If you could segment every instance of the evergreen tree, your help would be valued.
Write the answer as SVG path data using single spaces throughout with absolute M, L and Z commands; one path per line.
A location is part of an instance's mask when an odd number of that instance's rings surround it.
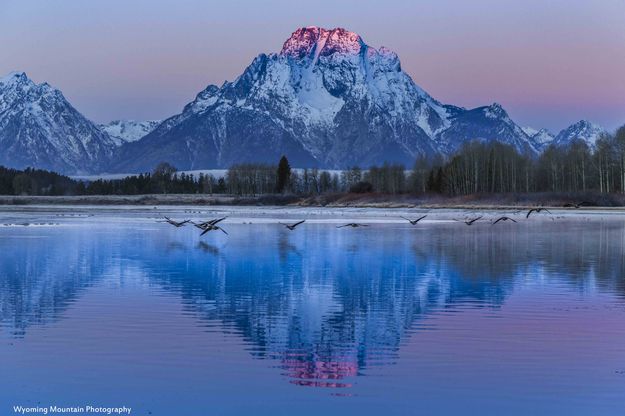
M 426 190 L 432 192 L 436 191 L 436 182 L 434 173 L 434 169 L 429 170 L 429 175 L 426 184 Z
M 291 175 L 291 168 L 286 156 L 282 156 L 279 162 L 277 173 L 277 187 L 276 185 L 277 192 L 281 193 L 285 190 L 289 183 Z
M 443 169 L 439 166 L 437 173 L 435 183 L 435 191 L 439 193 L 442 193 L 444 189 L 444 176 Z

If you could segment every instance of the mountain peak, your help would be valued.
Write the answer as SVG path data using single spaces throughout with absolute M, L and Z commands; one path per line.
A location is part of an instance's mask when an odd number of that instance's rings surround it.
M 310 26 L 297 29 L 286 41 L 283 45 L 280 55 L 301 59 L 308 56 L 327 56 L 335 53 L 352 54 L 358 54 L 364 46 L 366 46 L 360 35 L 342 28 L 327 29 L 315 26 Z
M 606 131 L 603 128 L 587 120 L 581 120 L 562 130 L 555 138 L 555 143 L 559 145 L 568 145 L 574 140 L 584 140 L 592 149 L 596 144 L 597 139 Z
M 28 80 L 28 78 L 25 72 L 15 71 L 13 71 L 2 77 L 0 77 L 0 84 L 11 84 L 19 82 L 23 82 Z
M 123 145 L 121 144 L 137 141 L 155 129 L 161 121 L 153 120 L 145 121 L 123 120 L 115 120 L 107 124 L 103 124 L 97 125 L 101 130 L 108 134 L 117 147 Z
M 570 126 L 569 128 L 590 128 L 597 127 L 595 124 L 587 120 L 582 119 Z
M 4 96 L 5 99 L 0 101 L 0 108 L 3 100 L 6 103 L 11 97 L 16 98 L 16 94 L 29 92 L 39 96 L 46 95 L 61 95 L 61 92 L 46 82 L 43 82 L 39 84 L 36 83 L 27 76 L 25 72 L 17 71 L 13 71 L 0 78 L 0 86 L 4 88 L 5 91 L 12 91 L 15 93 Z
M 485 108 L 484 109 L 487 117 L 492 118 L 507 118 L 508 116 L 507 112 L 506 111 L 501 104 L 500 104 L 496 102 Z
M 590 121 L 582 119 L 573 124 L 564 130 L 571 131 L 579 132 L 586 131 L 598 131 L 603 130 L 601 127 L 595 124 Z
M 23 72 L 12 72 L 0 79 L 0 126 L 6 128 L 0 130 L 0 140 L 3 150 L 0 155 L 0 165 L 18 168 L 32 166 L 43 169 L 50 169 L 65 173 L 73 173 L 93 171 L 112 154 L 114 144 L 112 140 L 81 114 L 64 98 L 61 92 L 44 82 L 36 84 Z

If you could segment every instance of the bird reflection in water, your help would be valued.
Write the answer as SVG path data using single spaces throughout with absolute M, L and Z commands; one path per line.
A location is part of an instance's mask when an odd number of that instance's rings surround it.
M 301 253 L 296 246 L 291 243 L 288 235 L 282 233 L 279 238 L 278 243 L 278 250 L 280 261 L 284 263 L 288 260 L 288 256 L 292 253 L 299 257 L 303 257 Z
M 219 248 L 208 243 L 204 241 L 199 241 L 197 245 L 197 248 L 202 251 L 206 253 L 211 254 L 216 256 L 220 254 L 220 250 Z

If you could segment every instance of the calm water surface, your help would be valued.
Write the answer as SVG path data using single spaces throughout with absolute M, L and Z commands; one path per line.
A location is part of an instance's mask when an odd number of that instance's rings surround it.
M 471 227 L 448 221 L 424 222 L 415 227 L 400 221 L 373 222 L 367 229 L 336 229 L 332 218 L 314 218 L 291 233 L 271 218 L 230 218 L 223 224 L 229 235 L 210 233 L 201 238 L 194 227 L 175 228 L 155 221 L 158 213 L 95 210 L 72 216 L 69 211 L 36 211 L 32 212 L 0 211 L 0 415 L 12 414 L 12 405 L 82 405 L 129 406 L 135 415 L 306 415 L 311 414 L 402 415 L 624 415 L 625 407 L 625 221 L 614 216 L 602 217 L 520 220 L 518 224 L 477 224 Z M 202 216 L 180 210 L 174 217 Z

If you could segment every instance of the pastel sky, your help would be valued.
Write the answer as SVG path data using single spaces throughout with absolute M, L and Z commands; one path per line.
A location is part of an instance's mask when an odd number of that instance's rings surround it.
M 383 1 L 329 0 L 302 1 L 272 0 L 255 1 L 169 0 L 0 0 L 0 75 L 15 70 L 24 71 L 37 82 L 46 81 L 61 89 L 74 106 L 94 121 L 105 122 L 114 119 L 161 119 L 177 113 L 206 85 L 236 78 L 258 53 L 278 51 L 291 32 L 302 26 L 344 27 L 360 34 L 373 47 L 386 46 L 399 54 L 403 67 L 421 87 L 442 102 L 471 107 L 500 102 L 520 125 L 549 128 L 555 132 L 580 119 L 588 119 L 611 129 L 625 123 L 625 0 L 387 0 Z

